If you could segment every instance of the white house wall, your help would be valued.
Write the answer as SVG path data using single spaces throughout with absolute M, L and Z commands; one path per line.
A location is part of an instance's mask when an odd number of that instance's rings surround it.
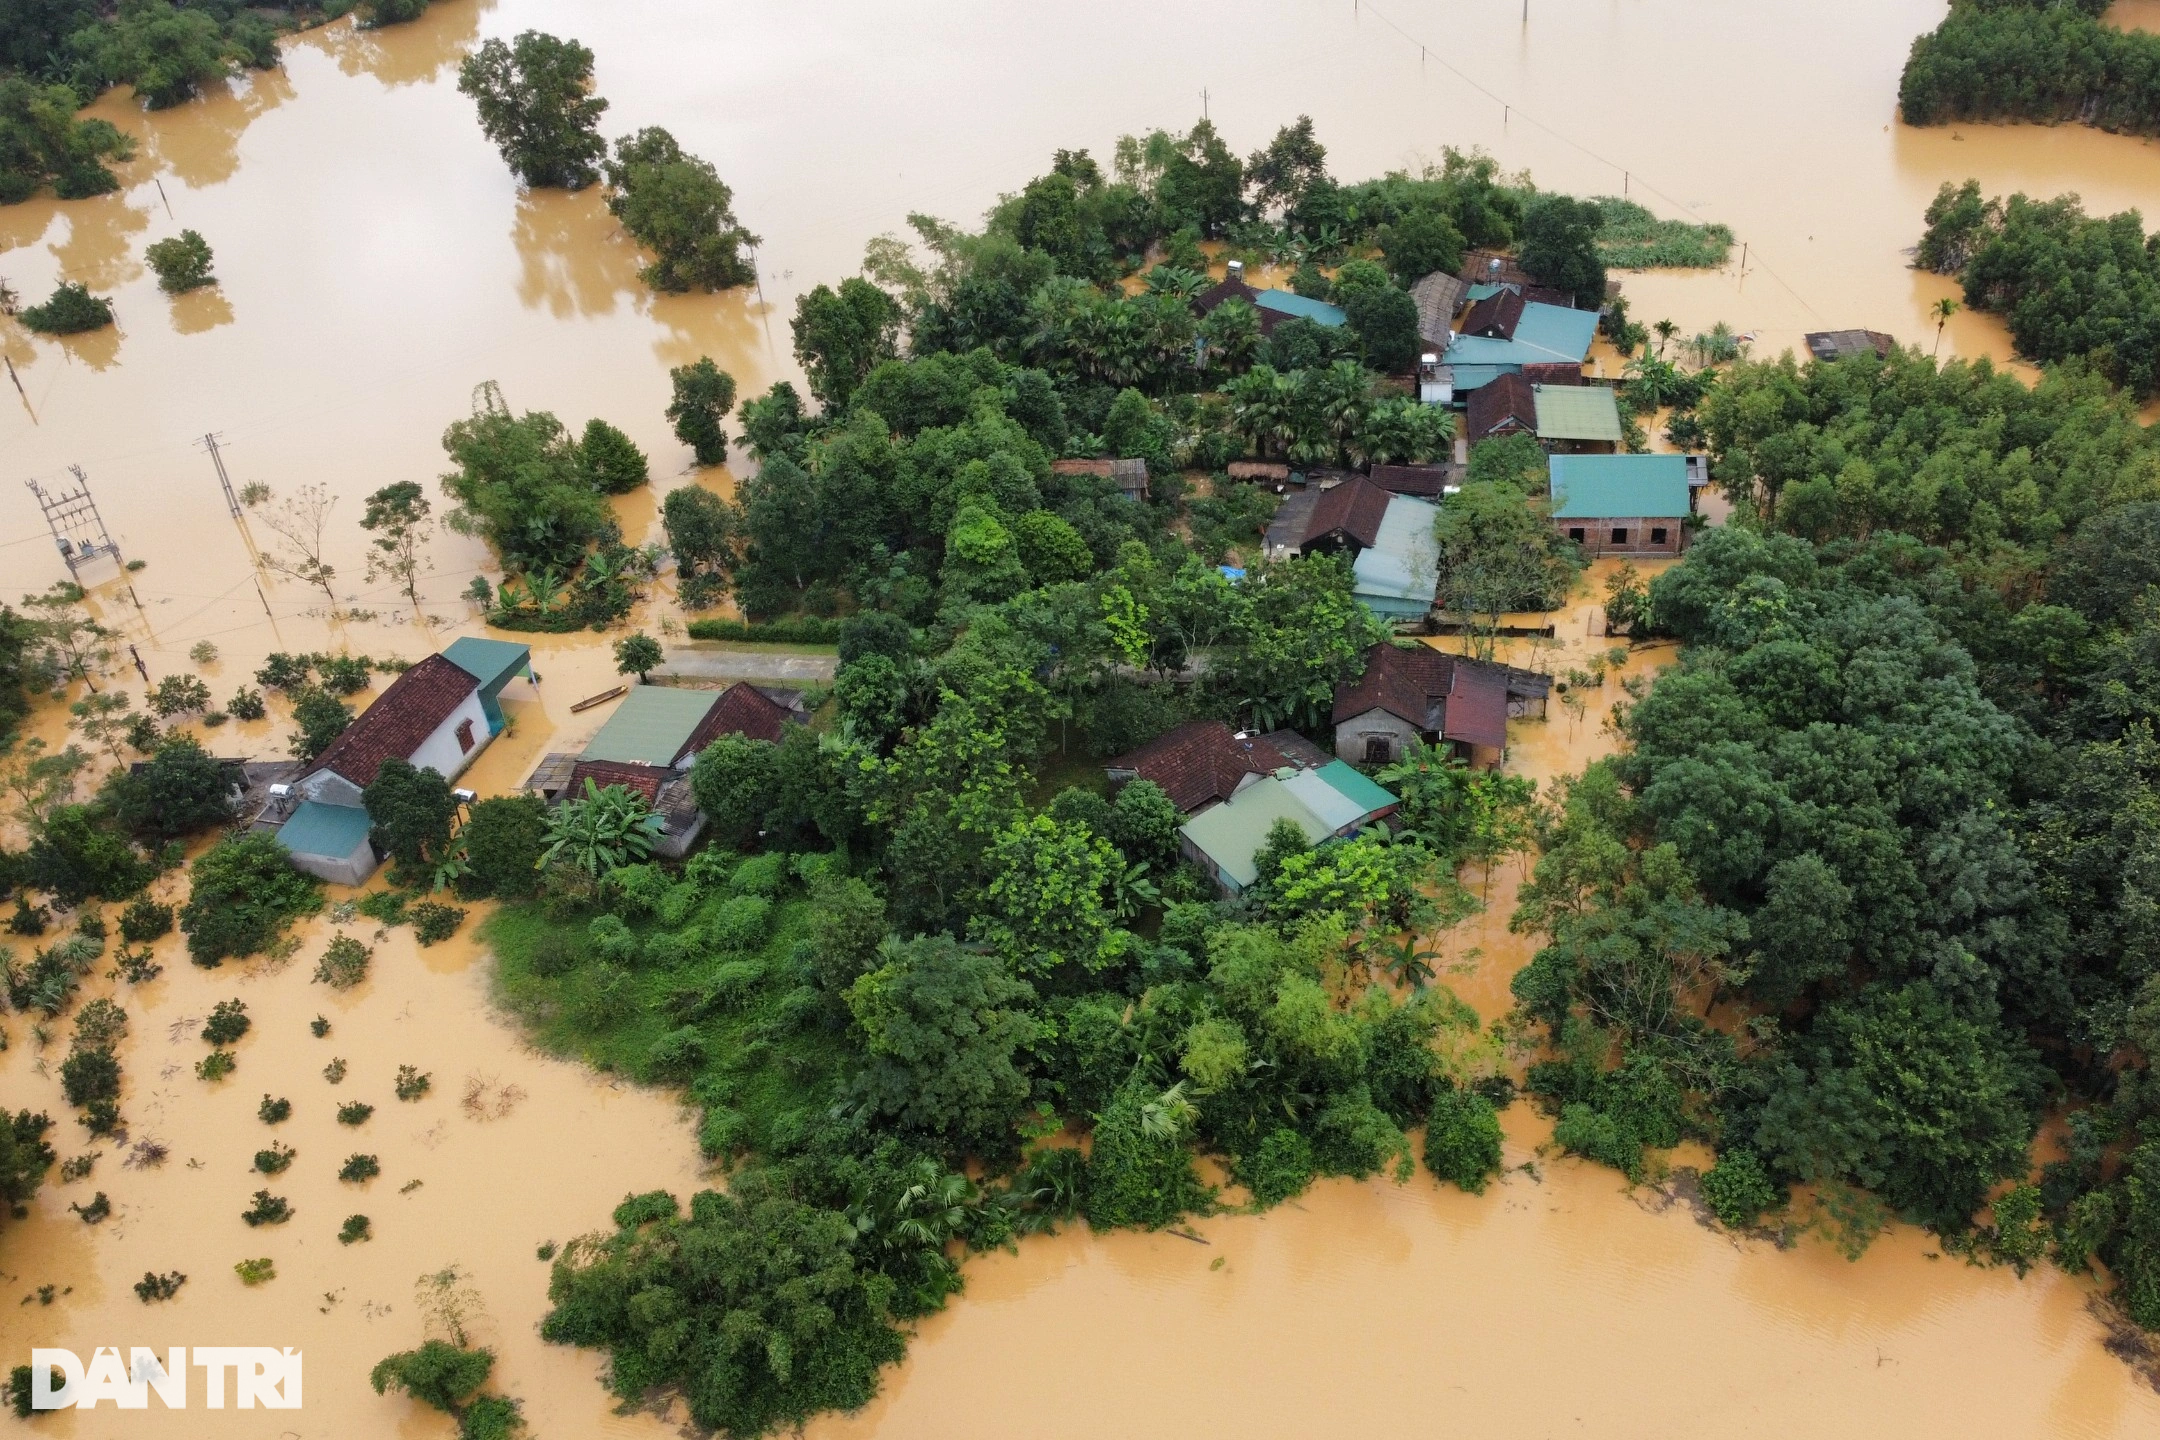
M 487 718 L 477 689 L 427 738 L 409 758 L 414 767 L 433 769 L 447 780 L 456 778 L 484 748 L 490 738 Z M 468 752 L 461 750 L 456 737 L 458 724 L 469 721 L 472 725 L 473 748 Z

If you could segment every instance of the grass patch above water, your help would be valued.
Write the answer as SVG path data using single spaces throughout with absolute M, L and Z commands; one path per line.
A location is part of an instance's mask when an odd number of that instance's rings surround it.
M 1729 227 L 1718 223 L 1698 224 L 1661 218 L 1633 200 L 1600 196 L 1597 201 L 1606 216 L 1598 236 L 1599 255 L 1607 266 L 1624 269 L 1672 268 L 1713 268 L 1724 264 L 1735 238 Z

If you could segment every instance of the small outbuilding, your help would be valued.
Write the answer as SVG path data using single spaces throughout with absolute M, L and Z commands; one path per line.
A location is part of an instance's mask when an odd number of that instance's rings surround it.
M 1814 360 L 1827 363 L 1857 355 L 1870 354 L 1886 359 L 1896 347 L 1897 341 L 1889 334 L 1861 329 L 1806 333 L 1804 341 Z

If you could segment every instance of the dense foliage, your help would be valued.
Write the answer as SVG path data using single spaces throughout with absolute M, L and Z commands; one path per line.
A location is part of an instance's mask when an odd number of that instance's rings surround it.
M 252 833 L 222 840 L 194 860 L 190 868 L 191 891 L 180 918 L 191 958 L 198 966 L 215 967 L 225 959 L 260 953 L 274 943 L 295 918 L 316 912 L 323 902 L 320 883 L 293 868 L 284 849 L 272 834 Z
M 579 43 L 527 29 L 509 42 L 490 38 L 460 64 L 459 90 L 475 101 L 482 131 L 495 143 L 513 172 L 528 186 L 579 189 L 597 180 L 607 149 L 597 125 L 609 102 L 591 93 L 594 52 Z
M 1929 208 L 1917 258 L 1921 266 L 1960 278 L 1967 306 L 2004 315 L 2020 355 L 2045 363 L 2080 358 L 2109 379 L 2143 397 L 2160 390 L 2160 234 L 2148 238 L 2136 210 L 2101 219 L 2087 217 L 2075 195 L 2040 203 L 2020 194 L 2004 200 L 1984 200 L 1977 180 L 1957 188 L 1946 182 Z
M 1560 1143 L 1637 1174 L 1648 1151 L 1699 1135 L 1721 1152 L 1704 1194 L 1731 1223 L 1752 1223 L 1794 1180 L 1816 1183 L 1854 1244 L 1867 1237 L 1867 1196 L 1952 1235 L 1964 1234 L 2003 1181 L 2024 1182 L 2042 1108 L 2070 1108 L 2068 1154 L 1994 1202 L 1995 1225 L 1965 1239 L 2021 1266 L 2049 1250 L 2071 1270 L 2103 1258 L 2133 1319 L 2160 1326 L 2160 1253 L 2142 1190 L 2160 1152 L 2148 1058 L 2160 1036 L 2160 960 L 2144 919 L 2154 901 L 2138 857 L 2150 843 L 2159 615 L 2149 537 L 2160 532 L 2160 455 L 2126 395 L 2071 366 L 2028 388 L 1984 364 L 1943 366 L 1906 352 L 1827 365 L 1736 364 L 1703 402 L 1720 483 L 1739 501 L 1743 525 L 1712 530 L 1650 587 L 1645 625 L 1684 641 L 1682 660 L 1624 714 L 1629 751 L 1579 778 L 1543 823 L 1542 857 L 1515 921 L 1547 942 L 1514 983 L 1525 1012 L 1549 1026 L 1555 1053 L 1530 1079 L 1560 1114 Z
M 614 156 L 605 163 L 609 208 L 631 236 L 657 256 L 640 274 L 647 284 L 660 291 L 721 290 L 750 283 L 756 275 L 742 251 L 757 244 L 757 238 L 737 222 L 732 209 L 732 193 L 710 163 L 684 152 L 668 130 L 653 126 L 616 141 Z
M 108 159 L 126 159 L 133 153 L 133 140 L 108 122 L 99 119 L 77 120 L 78 95 L 66 85 L 39 84 L 19 75 L 0 74 L 0 205 L 27 200 L 47 183 L 61 199 L 80 199 L 117 189 L 118 179 L 104 163 Z
M 2077 121 L 2107 130 L 2148 136 L 2160 134 L 2160 35 L 2103 23 L 2108 0 L 1964 0 L 1954 3 L 1939 29 L 1916 38 L 1902 77 L 1899 98 L 1905 121 L 1927 126 L 1963 120 Z

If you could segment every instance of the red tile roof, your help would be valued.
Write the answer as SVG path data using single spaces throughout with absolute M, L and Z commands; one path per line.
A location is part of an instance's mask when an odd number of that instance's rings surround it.
M 312 766 L 309 773 L 327 769 L 364 788 L 373 781 L 382 763 L 389 758 L 409 759 L 479 685 L 474 676 L 440 655 L 430 655 L 405 670 L 348 726 Z
M 1522 366 L 1522 377 L 1534 385 L 1584 385 L 1585 379 L 1580 362 L 1539 362 Z
M 690 754 L 701 751 L 720 735 L 737 734 L 777 743 L 787 720 L 795 717 L 791 711 L 747 682 L 738 682 L 726 689 L 693 732 L 682 753 Z
M 1470 393 L 1467 404 L 1467 438 L 1470 445 L 1508 431 L 1510 427 L 1535 434 L 1536 425 L 1535 397 L 1531 383 L 1520 373 L 1501 374 Z
M 573 767 L 570 784 L 562 798 L 568 800 L 584 799 L 588 778 L 599 790 L 620 785 L 641 795 L 649 806 L 655 803 L 662 784 L 674 773 L 657 767 L 633 763 L 595 760 L 581 761 Z
M 1300 550 L 1331 536 L 1347 539 L 1361 549 L 1374 545 L 1390 497 L 1388 492 L 1363 477 L 1354 477 L 1322 493 L 1314 505 Z
M 1264 736 L 1249 736 L 1241 741 L 1222 721 L 1200 720 L 1180 725 L 1138 749 L 1108 762 L 1107 769 L 1131 772 L 1160 786 L 1181 812 L 1189 813 L 1208 803 L 1231 799 L 1246 774 L 1268 775 L 1294 762 Z

